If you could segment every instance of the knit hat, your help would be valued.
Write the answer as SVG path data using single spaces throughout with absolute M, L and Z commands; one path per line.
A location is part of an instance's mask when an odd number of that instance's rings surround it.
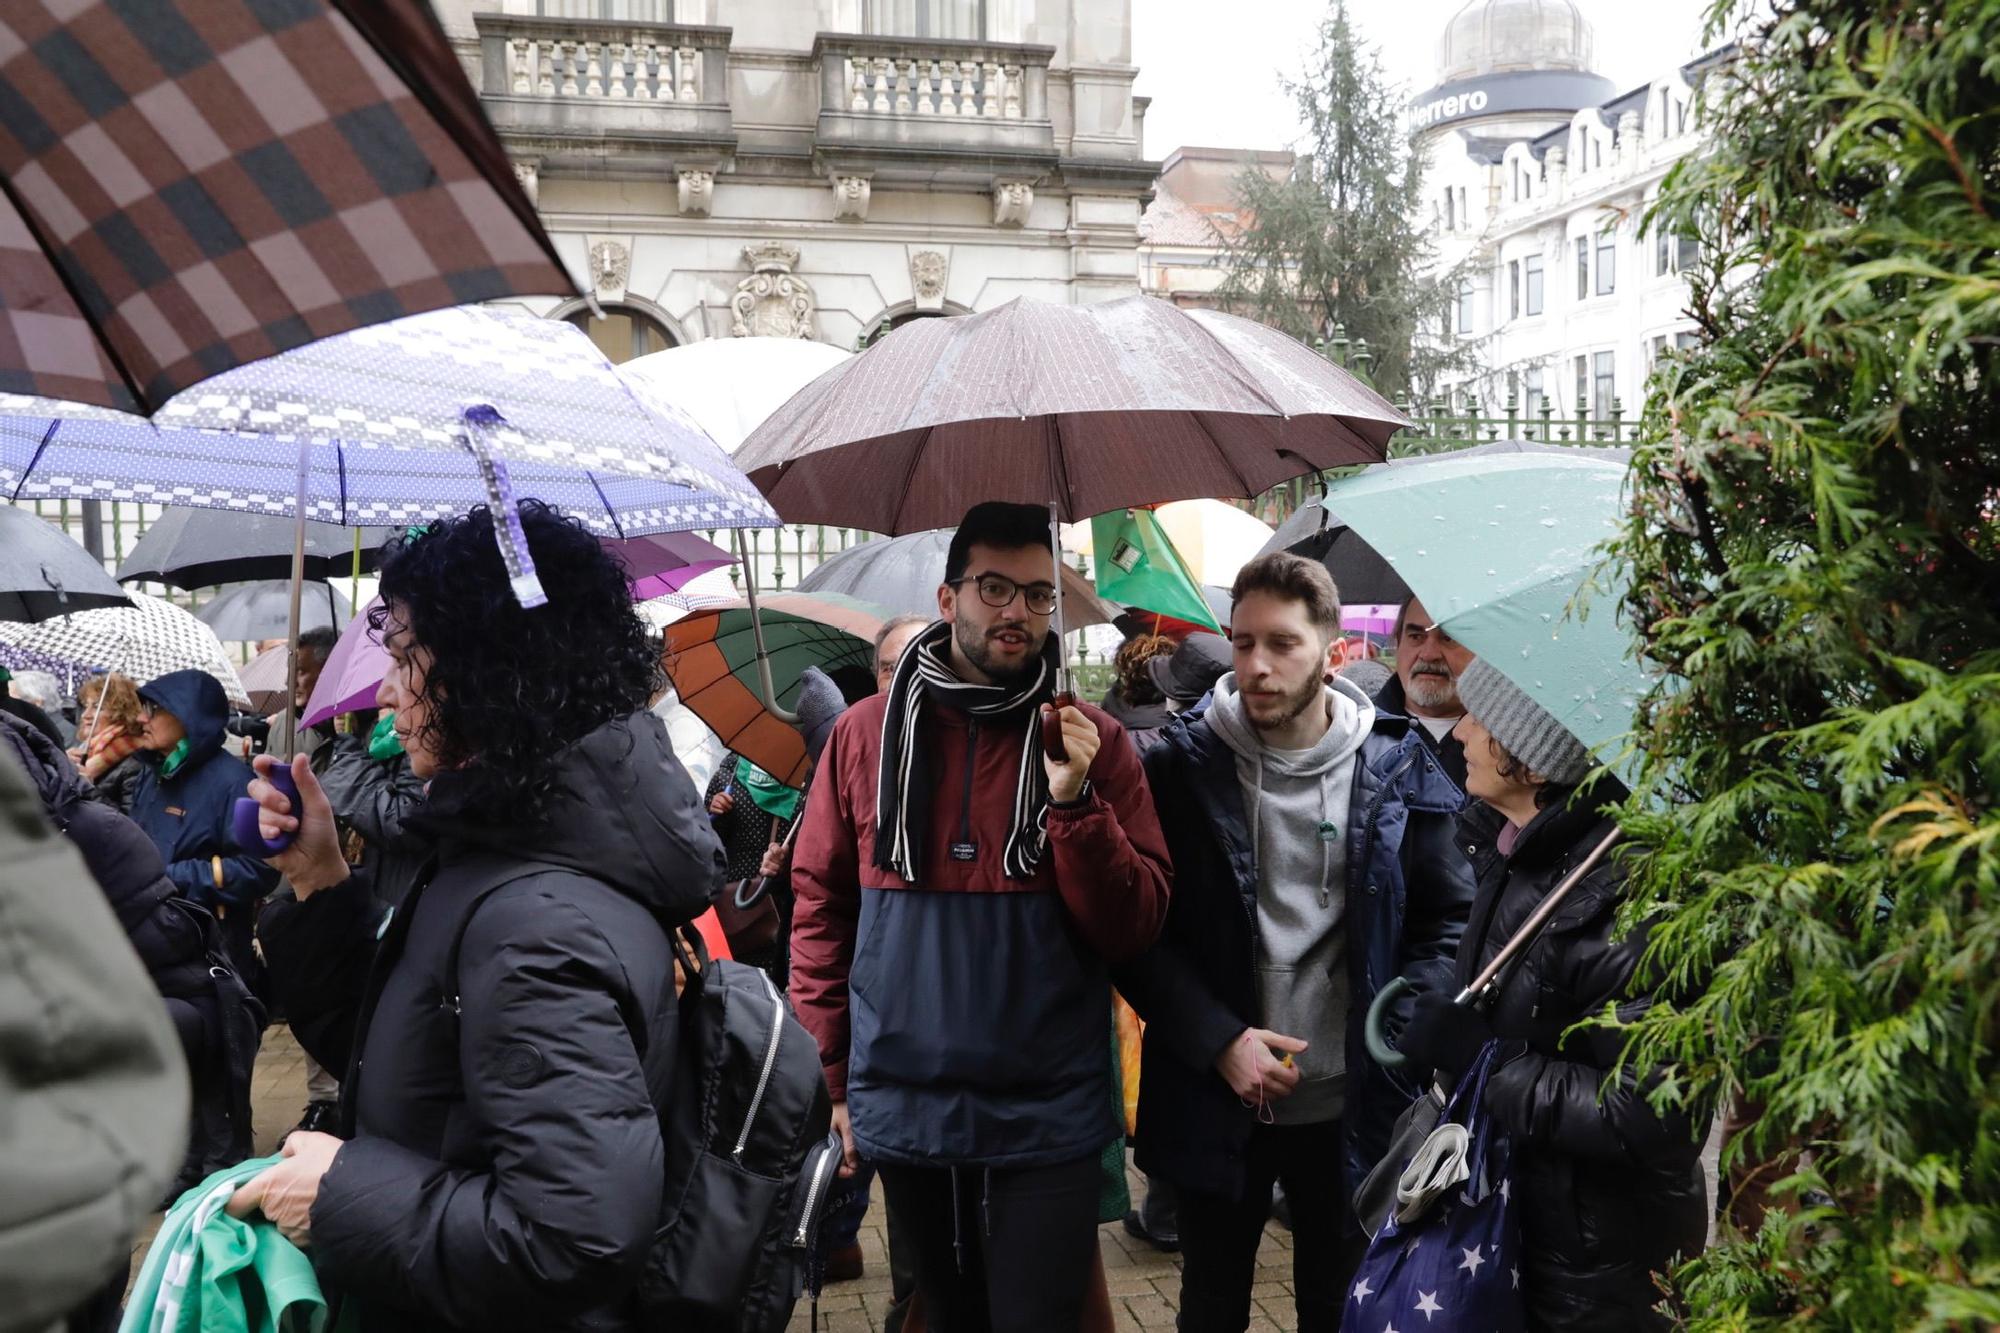
M 1475 659 L 1457 678 L 1457 692 L 1467 714 L 1484 727 L 1507 753 L 1553 784 L 1568 786 L 1579 782 L 1596 766 L 1588 747 L 1506 676 L 1483 659 Z
M 809 757 L 816 763 L 835 722 L 846 707 L 845 699 L 833 679 L 818 667 L 808 666 L 801 673 L 799 689 L 794 710 L 798 718 L 796 726 L 806 740 Z

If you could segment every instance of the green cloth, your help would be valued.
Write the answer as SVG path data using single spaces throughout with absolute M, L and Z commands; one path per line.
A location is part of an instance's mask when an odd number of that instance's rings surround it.
M 779 821 L 791 821 L 803 796 L 801 792 L 780 782 L 746 758 L 738 756 L 736 766 L 736 778 L 744 787 L 759 808 Z
M 1126 509 L 1092 517 L 1092 543 L 1097 559 L 1097 592 L 1105 599 L 1174 618 L 1221 632 L 1202 590 L 1149 509 Z
M 162 763 L 160 775 L 162 779 L 171 779 L 185 763 L 189 755 L 191 747 L 189 738 L 184 736 L 168 753 Z
M 119 1333 L 326 1333 L 329 1313 L 310 1260 L 261 1216 L 248 1222 L 230 1217 L 223 1209 L 236 1188 L 282 1158 L 254 1159 L 217 1172 L 180 1196 L 161 1225 L 130 1295 Z
M 381 714 L 370 735 L 367 745 L 367 752 L 370 759 L 379 762 L 387 762 L 404 753 L 404 747 L 395 729 L 395 716 L 393 712 L 386 711 Z

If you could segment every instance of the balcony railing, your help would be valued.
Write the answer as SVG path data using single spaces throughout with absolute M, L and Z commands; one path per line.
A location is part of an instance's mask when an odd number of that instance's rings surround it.
M 1052 154 L 1055 147 L 1048 106 L 1048 72 L 1055 48 L 964 40 L 860 36 L 821 33 L 813 48 L 821 79 L 819 140 L 823 143 L 894 144 L 909 148 L 958 148 Z
M 557 17 L 481 14 L 474 17 L 481 43 L 483 101 L 496 128 L 506 135 L 585 135 L 725 139 L 731 134 L 728 95 L 729 28 Z

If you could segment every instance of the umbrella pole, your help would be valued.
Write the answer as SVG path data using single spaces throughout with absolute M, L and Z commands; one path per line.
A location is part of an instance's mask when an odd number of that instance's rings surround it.
M 354 531 L 350 597 L 351 609 L 358 613 L 360 605 L 358 590 L 362 549 L 362 531 L 357 527 Z
M 776 701 L 768 654 L 765 643 L 758 608 L 754 567 L 739 528 L 732 530 L 732 539 L 744 572 L 744 584 L 750 611 L 753 636 L 756 648 L 757 669 L 761 701 L 772 714 L 785 723 L 792 724 L 798 721 L 797 715 L 780 707 Z
M 288 683 L 288 705 L 285 711 L 285 724 L 281 739 L 283 754 L 289 759 L 294 753 L 298 732 L 298 714 L 297 699 L 300 671 L 300 643 L 310 465 L 310 439 L 301 439 L 296 494 L 296 513 L 290 595 Z
M 1052 577 L 1055 593 L 1055 602 L 1052 620 L 1052 630 L 1057 639 L 1059 662 L 1055 693 L 1065 704 L 1073 699 L 1074 688 L 1066 640 L 1063 594 L 1062 563 L 1063 547 L 1057 503 L 1052 499 L 1049 505 L 1051 545 L 1053 569 Z

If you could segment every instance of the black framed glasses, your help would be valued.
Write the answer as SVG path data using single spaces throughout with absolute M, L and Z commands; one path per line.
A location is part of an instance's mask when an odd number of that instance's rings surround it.
M 1047 615 L 1053 614 L 1056 603 L 1056 590 L 1053 584 L 1046 582 L 1020 584 L 1001 574 L 989 572 L 965 576 L 953 581 L 955 585 L 974 582 L 981 600 L 987 605 L 996 608 L 1003 608 L 1011 604 L 1017 596 L 1024 596 L 1027 608 L 1032 614 Z

